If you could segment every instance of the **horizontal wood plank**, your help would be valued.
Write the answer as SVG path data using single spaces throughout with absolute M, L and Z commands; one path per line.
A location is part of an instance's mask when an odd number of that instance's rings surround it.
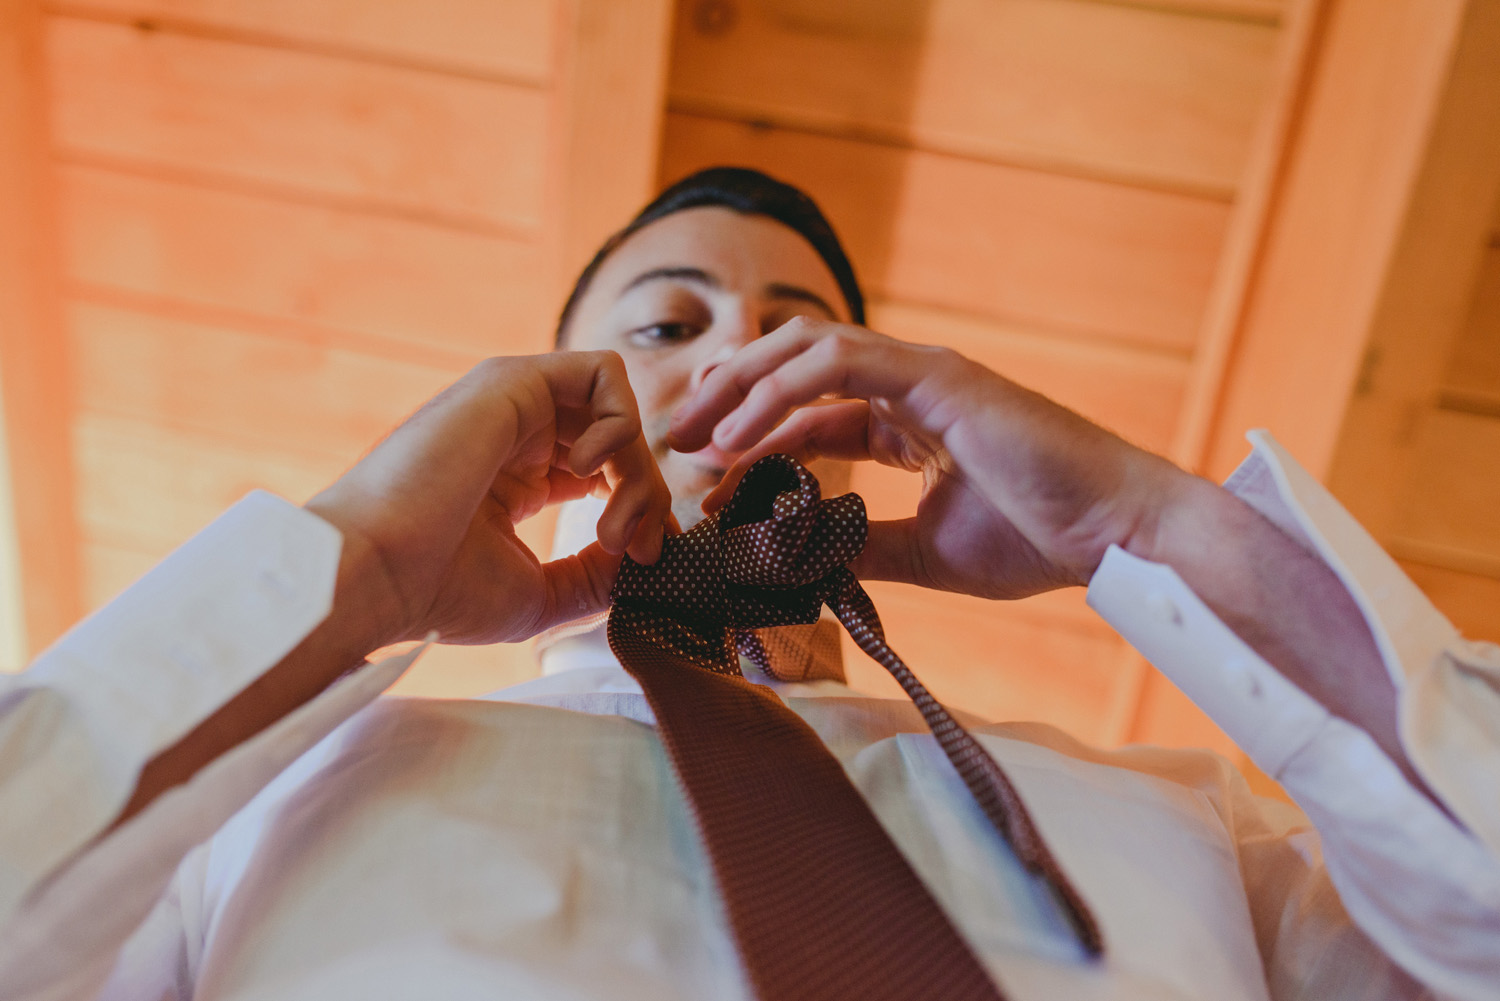
M 266 489 L 300 504 L 341 473 L 348 463 L 337 459 L 309 457 L 282 450 L 226 442 L 214 436 L 84 411 L 74 421 L 74 443 L 78 477 L 80 522 L 88 542 L 103 541 L 156 556 L 163 555 L 209 523 L 217 515 L 252 489 Z
M 140 29 L 118 24 L 54 17 L 50 24 L 48 58 L 55 139 L 64 151 L 292 191 L 359 201 L 522 232 L 537 232 L 544 218 L 549 96 L 540 90 L 315 55 Z
M 347 460 L 304 455 L 296 450 L 226 440 L 220 436 L 85 410 L 78 414 L 73 430 L 78 471 L 80 519 L 86 545 L 138 554 L 134 562 L 119 557 L 113 570 L 102 563 L 87 590 L 94 601 L 111 595 L 141 571 L 145 560 L 158 561 L 252 489 L 265 489 L 300 504 L 345 471 Z M 519 526 L 517 534 L 537 551 L 547 553 L 554 521 L 550 516 L 539 516 Z
M 490 354 L 535 352 L 549 347 L 556 308 L 548 296 L 546 253 L 532 244 L 407 221 L 160 181 L 76 165 L 60 171 L 67 274 L 73 281 L 440 348 L 478 359 Z
M 1122 678 L 1118 668 L 1123 642 L 1098 619 L 1092 624 L 1070 622 L 1036 610 L 1030 602 L 991 602 L 965 596 L 926 592 L 910 586 L 873 582 L 867 585 L 892 646 L 940 701 L 991 721 L 1032 720 L 1050 723 L 1086 741 L 1104 740 L 1113 701 Z M 872 694 L 905 698 L 889 675 L 846 639 L 844 646 L 846 668 L 852 686 Z
M 391 695 L 434 698 L 475 698 L 536 677 L 540 674 L 540 666 L 534 644 L 528 642 L 479 646 L 433 645 L 390 690 Z
M 271 447 L 350 464 L 415 409 L 462 373 L 224 327 L 184 322 L 135 310 L 77 302 L 68 309 L 76 393 L 91 411 L 211 434 L 226 441 Z
M 336 459 L 301 455 L 284 450 L 227 442 L 214 436 L 84 411 L 78 414 L 74 428 L 75 453 L 78 466 L 80 523 L 88 541 L 105 541 L 159 557 L 186 540 L 251 490 L 264 489 L 301 504 L 342 472 L 347 463 Z
M 1276 25 L 1286 14 L 1289 0 L 1099 0 L 1122 5 L 1160 11 L 1168 11 L 1186 14 L 1240 19 Z
M 1474 564 L 1500 566 L 1500 477 L 1500 418 L 1437 409 L 1426 418 L 1407 481 L 1405 504 L 1396 524 L 1393 545 L 1402 553 L 1400 542 L 1407 541 L 1431 551 L 1452 550 L 1460 561 L 1463 554 L 1471 554 Z
M 1145 448 L 1160 452 L 1171 446 L 1189 373 L 1187 358 L 1105 342 L 1066 338 L 988 321 L 983 318 L 888 301 L 870 303 L 871 327 L 907 341 L 947 346 L 1014 381 L 1050 397 Z
M 75 622 L 82 609 L 76 517 L 70 502 L 75 493 L 66 430 L 72 405 L 58 294 L 60 267 L 55 196 L 50 159 L 47 154 L 43 22 L 35 2 L 0 4 L 0 440 L 6 471 L 0 475 L 0 562 L 0 604 L 0 658 L 14 666 L 46 647 Z
M 812 8 L 780 0 L 743 0 L 729 19 L 707 19 L 696 0 L 680 0 L 669 88 L 673 107 L 762 123 L 878 139 L 903 145 L 1211 192 L 1227 197 L 1237 187 L 1269 84 L 1279 29 L 1253 21 L 1184 15 L 1168 10 L 1072 0 L 936 0 L 918 5 L 900 0 L 822 3 Z
M 1455 624 L 1464 635 L 1472 639 L 1500 642 L 1500 578 L 1475 574 L 1404 560 L 1401 565 L 1433 603 Z
M 866 284 L 882 297 L 975 312 L 1022 325 L 1081 332 L 1183 350 L 1191 349 L 1197 334 L 1227 220 L 1228 206 L 1209 200 L 861 142 L 674 113 L 667 120 L 662 161 L 664 180 L 671 181 L 707 165 L 734 163 L 756 167 L 800 185 L 819 201 L 845 240 Z
M 419 64 L 465 73 L 501 77 L 543 84 L 551 79 L 556 44 L 558 0 L 382 0 L 376 4 L 365 0 L 118 0 L 63 0 L 48 5 L 50 10 L 75 16 L 104 17 L 162 29 L 212 30 L 295 47 L 311 47 Z
M 1500 417 L 1500 244 L 1487 249 L 1479 275 L 1470 312 L 1455 347 L 1443 381 L 1443 401 L 1446 406 L 1485 410 Z
M 157 564 L 165 553 L 133 549 L 117 544 L 89 540 L 82 547 L 82 575 L 87 611 L 92 611 L 102 607 L 125 590 Z

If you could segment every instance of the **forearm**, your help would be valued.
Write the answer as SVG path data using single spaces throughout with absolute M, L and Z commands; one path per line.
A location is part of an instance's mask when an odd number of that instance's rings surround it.
M 1422 787 L 1398 739 L 1397 693 L 1358 605 L 1332 569 L 1243 501 L 1216 485 L 1184 474 L 1151 531 L 1127 547 L 1136 555 L 1172 567 L 1228 627 L 1287 678 L 1331 712 L 1363 729 L 1418 787 Z

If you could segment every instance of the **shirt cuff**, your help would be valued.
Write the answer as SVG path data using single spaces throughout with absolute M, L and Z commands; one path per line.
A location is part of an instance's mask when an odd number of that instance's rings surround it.
M 320 518 L 266 492 L 252 492 L 103 609 L 81 622 L 0 692 L 0 745 L 10 749 L 0 761 L 0 803 L 24 804 L 24 808 L 0 810 L 0 915 L 11 914 L 30 889 L 95 838 L 127 801 L 145 763 L 176 742 L 291 651 L 330 612 L 342 540 L 338 530 Z
M 1500 759 L 1500 649 L 1465 642 L 1366 531 L 1270 437 L 1259 431 L 1249 436 L 1255 450 L 1225 485 L 1334 570 L 1364 615 L 1398 695 L 1400 734 L 1404 750 L 1442 807 L 1417 790 L 1365 731 L 1334 715 L 1288 680 L 1228 628 L 1171 568 L 1110 548 L 1090 584 L 1087 601 L 1121 634 L 1215 720 L 1259 766 L 1282 783 L 1320 831 L 1328 870 L 1351 916 L 1395 961 L 1446 997 L 1489 997 L 1500 969 L 1492 944 L 1500 930 L 1500 802 L 1494 795 L 1496 764 Z

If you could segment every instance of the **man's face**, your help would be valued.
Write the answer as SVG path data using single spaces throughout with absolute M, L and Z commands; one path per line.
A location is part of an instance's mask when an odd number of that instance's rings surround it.
M 696 389 L 706 374 L 744 345 L 800 314 L 849 322 L 849 314 L 836 280 L 812 246 L 793 230 L 767 217 L 744 215 L 725 208 L 705 207 L 676 212 L 634 233 L 603 263 L 575 310 L 565 335 L 565 347 L 582 350 L 613 349 L 622 356 L 639 404 L 647 438 L 673 496 L 673 510 L 684 529 L 701 518 L 700 501 L 718 482 L 736 456 L 723 454 L 713 445 L 691 455 L 671 451 L 664 442 L 673 413 Z M 827 486 L 838 487 L 838 474 Z

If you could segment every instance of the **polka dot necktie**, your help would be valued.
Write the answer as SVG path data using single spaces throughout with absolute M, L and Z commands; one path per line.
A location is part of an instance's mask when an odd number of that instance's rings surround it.
M 814 731 L 770 690 L 741 676 L 738 652 L 774 677 L 778 672 L 774 627 L 814 623 L 826 603 L 865 652 L 888 669 L 911 697 L 981 809 L 1027 869 L 1048 882 L 1088 953 L 1102 952 L 1099 927 L 1042 840 L 1017 793 L 995 761 L 921 684 L 887 644 L 873 604 L 846 565 L 862 551 L 868 529 L 863 503 L 855 493 L 824 501 L 814 476 L 789 456 L 773 455 L 754 463 L 725 507 L 686 533 L 668 538 L 659 562 L 647 568 L 626 558 L 615 586 L 607 639 L 623 666 L 641 683 L 710 858 L 747 973 L 760 1001 L 893 1001 L 917 998 L 1000 999 L 1000 991 Z

